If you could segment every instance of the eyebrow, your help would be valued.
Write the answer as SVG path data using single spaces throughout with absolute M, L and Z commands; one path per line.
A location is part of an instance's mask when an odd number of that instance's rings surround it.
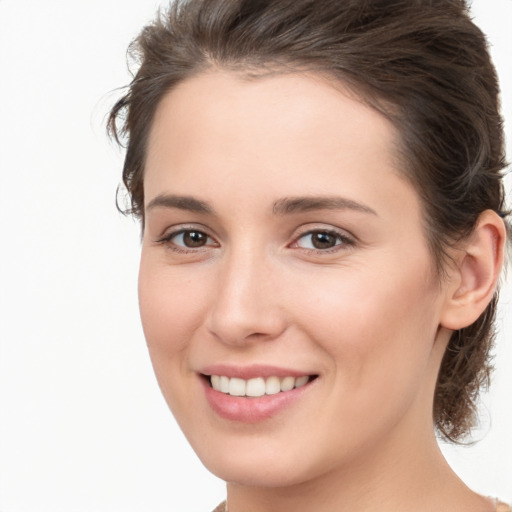
M 346 209 L 353 210 L 378 216 L 375 210 L 364 204 L 350 199 L 336 196 L 306 196 L 304 197 L 290 197 L 281 199 L 275 202 L 273 208 L 273 213 L 279 215 L 325 209 L 329 210 L 342 209 Z
M 146 212 L 158 207 L 169 208 L 174 208 L 198 213 L 209 214 L 213 214 L 213 209 L 207 202 L 199 200 L 190 196 L 182 196 L 167 194 L 161 194 L 152 199 L 146 208 Z
M 277 200 L 273 205 L 272 212 L 276 215 L 282 215 L 312 211 L 324 209 L 330 210 L 341 209 L 348 209 L 378 216 L 377 212 L 365 204 L 346 198 L 335 196 L 301 196 L 299 197 L 287 197 Z M 168 194 L 160 194 L 151 200 L 146 209 L 148 211 L 159 207 L 166 208 L 174 208 L 191 212 L 205 214 L 214 214 L 215 212 L 212 206 L 208 203 L 190 196 L 183 196 Z

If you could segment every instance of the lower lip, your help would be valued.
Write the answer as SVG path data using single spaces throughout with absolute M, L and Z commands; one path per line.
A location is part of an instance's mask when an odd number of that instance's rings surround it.
M 206 379 L 202 378 L 206 396 L 208 402 L 213 411 L 221 417 L 228 420 L 246 423 L 256 423 L 271 418 L 289 407 L 301 397 L 310 387 L 314 381 L 312 381 L 301 387 L 288 391 L 260 397 L 237 397 L 214 390 Z

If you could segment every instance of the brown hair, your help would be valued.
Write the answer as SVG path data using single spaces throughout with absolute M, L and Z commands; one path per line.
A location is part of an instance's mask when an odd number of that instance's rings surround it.
M 489 56 L 485 36 L 471 21 L 466 3 L 462 0 L 177 0 L 141 32 L 129 50 L 139 67 L 126 93 L 111 110 L 108 129 L 119 143 L 123 138 L 128 143 L 122 177 L 132 205 L 125 210 L 143 220 L 144 195 L 143 178 L 148 136 L 156 109 L 164 95 L 177 84 L 187 78 L 213 67 L 239 71 L 254 78 L 270 70 L 285 72 L 312 70 L 339 80 L 393 122 L 401 136 L 399 152 L 403 163 L 403 173 L 411 180 L 423 202 L 426 235 L 440 276 L 446 260 L 447 248 L 471 233 L 481 212 L 490 208 L 505 217 L 502 172 L 505 167 L 502 122 L 499 114 L 497 77 Z M 488 383 L 497 298 L 496 294 L 486 310 L 473 325 L 453 333 L 442 363 L 435 392 L 433 413 L 436 428 L 445 438 L 456 441 L 468 433 L 475 420 L 476 401 L 480 387 Z

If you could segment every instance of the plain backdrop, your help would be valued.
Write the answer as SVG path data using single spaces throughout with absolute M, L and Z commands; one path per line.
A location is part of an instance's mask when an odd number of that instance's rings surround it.
M 103 117 L 120 93 L 114 89 L 129 82 L 124 55 L 129 42 L 162 2 L 151 0 L 0 0 L 0 428 L 0 512 L 122 512 L 159 511 L 209 512 L 224 496 L 224 484 L 204 470 L 175 424 L 156 385 L 145 346 L 137 308 L 136 283 L 139 252 L 139 228 L 135 222 L 118 214 L 113 201 L 119 179 L 123 153 L 106 140 Z M 455 469 L 475 490 L 512 501 L 512 284 L 504 285 L 494 384 L 482 407 L 482 428 L 475 434 L 481 441 L 473 447 L 443 448 Z M 503 112 L 507 122 L 508 159 L 512 159 L 512 30 L 512 0 L 476 0 L 473 9 L 476 21 L 489 36 L 503 91 Z

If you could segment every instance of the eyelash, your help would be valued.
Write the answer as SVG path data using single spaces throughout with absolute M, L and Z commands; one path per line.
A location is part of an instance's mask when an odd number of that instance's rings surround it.
M 348 236 L 344 233 L 331 229 L 325 229 L 320 228 L 316 229 L 311 229 L 300 234 L 294 240 L 288 247 L 297 248 L 301 249 L 308 255 L 320 255 L 331 254 L 346 249 L 355 245 L 355 241 L 352 237 Z M 172 231 L 155 242 L 167 246 L 174 252 L 185 254 L 196 253 L 200 252 L 206 248 L 211 246 L 218 247 L 218 243 L 212 244 L 207 242 L 214 239 L 201 229 L 190 228 L 181 228 L 175 231 Z M 299 241 L 304 238 L 316 234 L 322 234 L 332 236 L 336 238 L 336 244 L 331 247 L 322 249 L 314 248 L 305 248 L 298 245 Z M 182 245 L 178 245 L 172 240 L 179 236 L 188 233 L 196 233 L 205 236 L 207 240 L 205 244 L 195 248 Z

